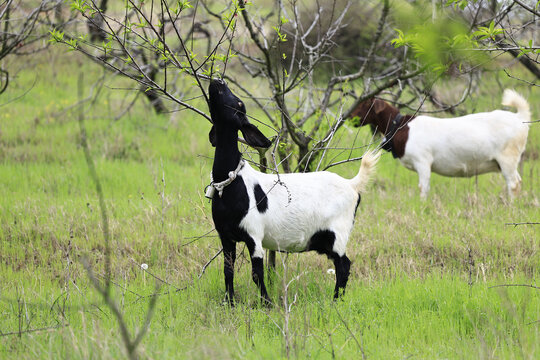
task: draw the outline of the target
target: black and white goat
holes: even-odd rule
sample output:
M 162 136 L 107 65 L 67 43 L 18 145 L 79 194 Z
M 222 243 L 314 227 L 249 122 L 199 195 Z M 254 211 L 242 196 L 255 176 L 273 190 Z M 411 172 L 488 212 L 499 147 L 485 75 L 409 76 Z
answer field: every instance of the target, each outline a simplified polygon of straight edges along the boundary
M 349 117 L 359 117 L 361 121 L 359 126 L 369 124 L 373 130 L 382 133 L 385 137 L 382 147 L 392 153 L 405 167 L 418 173 L 421 198 L 425 199 L 429 191 L 430 175 L 432 171 L 441 175 L 452 177 L 470 177 L 489 172 L 501 171 L 507 183 L 507 191 L 510 199 L 520 191 L 521 179 L 517 169 L 526 145 L 531 115 L 527 101 L 515 91 L 506 88 L 503 94 L 502 105 L 516 107 L 517 113 L 501 110 L 479 113 L 453 118 L 439 118 L 424 116 L 401 115 L 398 109 L 380 99 L 369 99 L 359 103 Z
M 252 260 L 252 278 L 259 288 L 264 302 L 270 302 L 264 282 L 263 248 L 288 252 L 299 252 L 314 250 L 331 258 L 336 266 L 336 283 L 333 298 L 338 298 L 344 290 L 349 276 L 350 262 L 346 255 L 346 247 L 353 225 L 356 209 L 360 202 L 360 194 L 365 188 L 381 153 L 368 153 L 363 157 L 358 175 L 349 180 L 329 172 L 275 175 L 258 172 L 242 159 L 238 146 L 238 131 L 241 131 L 247 143 L 254 147 L 268 148 L 272 143 L 248 120 L 243 102 L 233 94 L 223 80 L 212 80 L 209 87 L 210 109 L 213 125 L 209 135 L 210 143 L 216 147 L 212 172 L 212 182 L 207 193 L 212 199 L 212 217 L 223 246 L 225 285 L 229 302 L 233 304 L 234 288 L 233 281 L 237 242 L 245 242 Z

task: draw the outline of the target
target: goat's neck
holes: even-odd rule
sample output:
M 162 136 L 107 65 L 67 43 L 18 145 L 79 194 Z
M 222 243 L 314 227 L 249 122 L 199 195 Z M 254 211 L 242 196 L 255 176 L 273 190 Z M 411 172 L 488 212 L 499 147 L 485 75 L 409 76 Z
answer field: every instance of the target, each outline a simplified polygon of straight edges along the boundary
M 226 180 L 230 171 L 234 171 L 236 169 L 241 158 L 241 154 L 238 148 L 238 135 L 237 131 L 222 132 L 220 131 L 216 139 L 216 145 L 212 173 L 214 181 L 218 182 Z

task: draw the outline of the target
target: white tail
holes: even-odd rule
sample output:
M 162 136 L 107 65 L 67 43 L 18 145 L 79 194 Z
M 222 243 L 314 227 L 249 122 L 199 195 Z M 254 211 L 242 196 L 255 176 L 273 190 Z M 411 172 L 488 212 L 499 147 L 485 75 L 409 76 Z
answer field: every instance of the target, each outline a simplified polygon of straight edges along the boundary
M 502 105 L 515 107 L 517 109 L 517 113 L 526 121 L 530 121 L 531 115 L 529 105 L 525 98 L 515 91 L 510 89 L 506 89 L 503 94 Z
M 362 156 L 361 166 L 358 173 L 351 181 L 353 188 L 359 193 L 363 193 L 373 174 L 377 163 L 383 151 L 379 150 L 380 151 L 372 151 L 365 153 L 363 157 Z

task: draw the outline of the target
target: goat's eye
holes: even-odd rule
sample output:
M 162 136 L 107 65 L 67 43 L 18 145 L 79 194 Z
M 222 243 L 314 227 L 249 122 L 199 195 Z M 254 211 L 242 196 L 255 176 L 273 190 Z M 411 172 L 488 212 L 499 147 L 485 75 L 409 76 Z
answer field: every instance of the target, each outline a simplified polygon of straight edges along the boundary
M 243 104 L 240 100 L 238 103 L 239 108 L 240 107 L 244 106 L 243 105 Z

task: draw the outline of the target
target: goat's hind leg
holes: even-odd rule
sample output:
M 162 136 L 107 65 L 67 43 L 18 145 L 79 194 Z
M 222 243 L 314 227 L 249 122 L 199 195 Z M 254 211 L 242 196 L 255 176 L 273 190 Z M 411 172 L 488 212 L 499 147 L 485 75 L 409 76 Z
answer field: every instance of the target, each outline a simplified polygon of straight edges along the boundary
M 514 138 L 507 143 L 502 151 L 495 158 L 506 181 L 508 196 L 510 200 L 519 193 L 521 186 L 521 178 L 518 171 L 519 162 L 525 149 L 527 135 L 526 131 L 520 135 Z
M 509 199 L 512 200 L 516 196 L 517 196 L 521 188 L 521 177 L 518 172 L 517 169 L 519 161 L 519 157 L 517 158 L 514 156 L 500 156 L 497 160 L 502 174 L 505 179 L 507 187 L 507 191 Z
M 337 299 L 344 294 L 345 290 L 348 280 L 350 272 L 350 267 L 351 263 L 349 259 L 346 255 L 340 256 L 335 252 L 332 257 L 335 267 L 336 273 L 336 284 L 334 292 L 334 299 Z
M 308 250 L 315 250 L 320 254 L 324 254 L 334 262 L 336 274 L 336 284 L 334 292 L 334 299 L 339 298 L 344 293 L 350 271 L 350 261 L 343 251 L 345 251 L 346 241 L 338 241 L 338 245 L 336 248 L 336 232 L 329 230 L 322 230 L 315 233 L 311 238 L 309 243 Z M 343 255 L 339 255 L 340 251 Z

